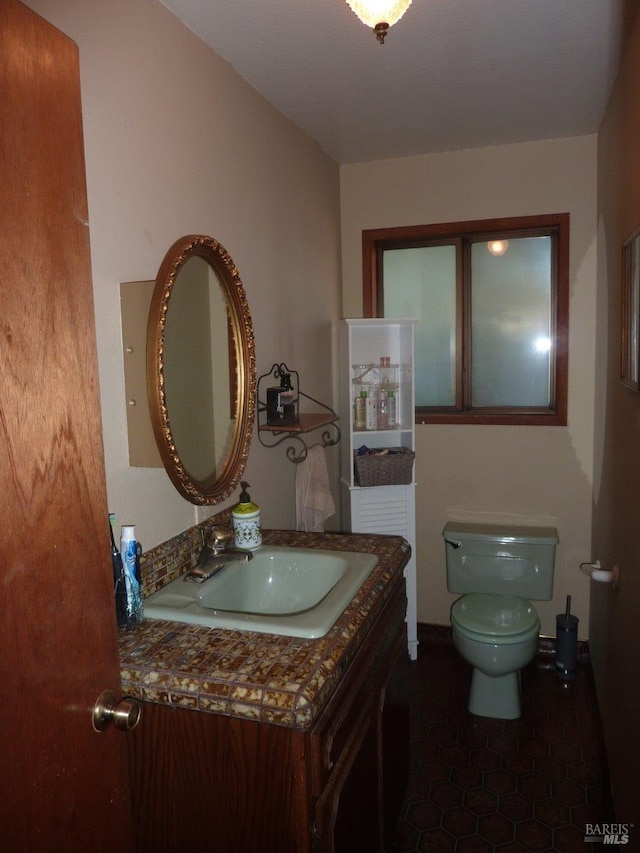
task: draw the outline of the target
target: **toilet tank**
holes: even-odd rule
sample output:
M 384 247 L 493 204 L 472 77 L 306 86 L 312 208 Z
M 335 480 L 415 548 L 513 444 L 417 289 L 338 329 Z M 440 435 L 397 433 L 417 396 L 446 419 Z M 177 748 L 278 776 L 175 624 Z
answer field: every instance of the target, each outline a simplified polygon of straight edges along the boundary
M 446 555 L 447 585 L 450 592 L 461 594 L 476 592 L 481 593 L 515 595 L 528 599 L 547 600 L 552 598 L 556 546 L 559 541 L 556 529 L 552 527 L 518 526 L 448 522 L 443 529 Z

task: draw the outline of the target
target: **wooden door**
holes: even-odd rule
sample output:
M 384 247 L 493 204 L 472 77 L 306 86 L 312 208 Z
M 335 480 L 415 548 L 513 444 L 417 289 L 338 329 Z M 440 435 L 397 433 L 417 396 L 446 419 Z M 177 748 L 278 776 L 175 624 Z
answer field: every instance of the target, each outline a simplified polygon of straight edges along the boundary
M 126 761 L 126 735 L 112 728 L 100 735 L 92 729 L 91 709 L 103 689 L 120 690 L 117 638 L 113 604 L 90 261 L 77 48 L 74 43 L 16 0 L 0 0 L 0 537 L 2 558 L 0 562 L 0 760 L 3 768 L 0 796 L 0 834 L 3 849 L 17 851 L 133 850 Z

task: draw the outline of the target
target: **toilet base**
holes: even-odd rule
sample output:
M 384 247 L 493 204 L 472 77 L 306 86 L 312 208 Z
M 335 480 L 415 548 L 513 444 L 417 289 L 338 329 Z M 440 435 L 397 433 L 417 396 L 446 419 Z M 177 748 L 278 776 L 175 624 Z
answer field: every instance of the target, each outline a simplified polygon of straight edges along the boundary
M 473 668 L 471 687 L 468 705 L 468 709 L 473 715 L 504 719 L 518 719 L 521 715 L 520 692 L 520 675 L 518 671 L 498 676 L 489 676 L 478 669 Z

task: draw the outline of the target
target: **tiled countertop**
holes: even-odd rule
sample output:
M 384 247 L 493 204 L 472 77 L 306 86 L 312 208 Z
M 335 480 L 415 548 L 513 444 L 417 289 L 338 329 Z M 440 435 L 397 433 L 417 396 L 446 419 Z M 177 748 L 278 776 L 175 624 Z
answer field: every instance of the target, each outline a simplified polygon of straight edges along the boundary
M 124 694 L 145 700 L 208 712 L 240 717 L 303 730 L 309 728 L 333 692 L 371 627 L 409 557 L 408 545 L 402 537 L 390 536 L 298 533 L 294 531 L 264 531 L 265 544 L 372 553 L 379 557 L 379 562 L 352 601 L 325 637 L 312 640 L 251 632 L 215 629 L 161 620 L 145 620 L 135 631 L 120 631 L 121 676 Z

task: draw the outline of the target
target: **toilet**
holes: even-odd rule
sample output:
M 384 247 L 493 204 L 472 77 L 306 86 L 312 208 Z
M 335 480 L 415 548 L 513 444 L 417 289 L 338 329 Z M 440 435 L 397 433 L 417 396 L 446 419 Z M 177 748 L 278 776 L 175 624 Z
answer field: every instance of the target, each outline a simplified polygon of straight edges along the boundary
M 552 599 L 555 557 L 558 535 L 554 527 L 477 524 L 449 521 L 443 530 L 446 554 L 447 584 L 449 591 L 461 595 L 450 608 L 454 647 L 473 668 L 468 710 L 475 715 L 504 719 L 520 718 L 520 671 L 534 658 L 538 645 L 540 619 L 530 600 L 548 600 Z

